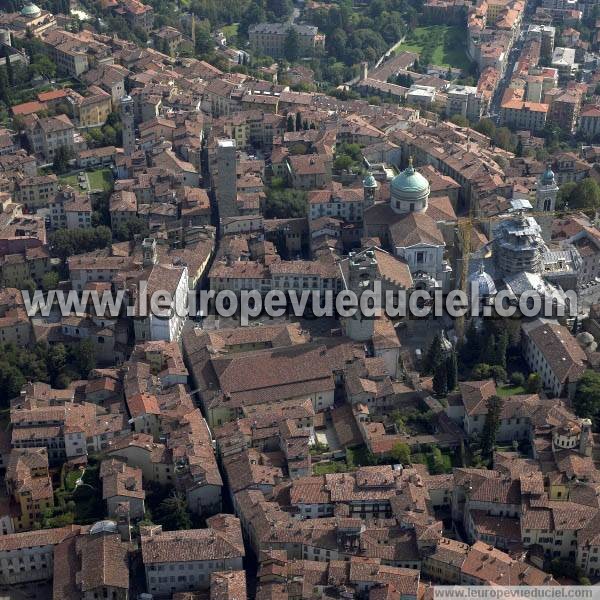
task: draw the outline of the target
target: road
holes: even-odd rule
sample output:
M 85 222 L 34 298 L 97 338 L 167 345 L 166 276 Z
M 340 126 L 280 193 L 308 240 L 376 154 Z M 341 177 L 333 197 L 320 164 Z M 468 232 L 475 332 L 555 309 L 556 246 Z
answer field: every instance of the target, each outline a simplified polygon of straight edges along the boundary
M 510 51 L 505 73 L 497 88 L 489 108 L 489 115 L 498 125 L 500 104 L 505 91 L 510 83 L 516 63 L 523 47 L 522 33 L 519 38 Z
M 530 0 L 526 5 L 520 28 L 521 30 L 518 37 L 510 51 L 505 72 L 490 104 L 487 116 L 491 118 L 498 124 L 499 116 L 500 104 L 505 91 L 510 83 L 518 58 L 523 48 L 525 35 L 524 33 L 527 29 L 535 9 L 536 3 L 534 0 Z

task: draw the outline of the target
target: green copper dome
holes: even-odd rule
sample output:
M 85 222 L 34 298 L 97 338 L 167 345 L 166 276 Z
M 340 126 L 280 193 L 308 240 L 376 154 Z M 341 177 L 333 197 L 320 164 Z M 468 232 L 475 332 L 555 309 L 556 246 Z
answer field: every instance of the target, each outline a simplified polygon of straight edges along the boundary
M 550 185 L 554 182 L 555 175 L 551 168 L 551 165 L 548 165 L 546 171 L 543 173 L 542 178 L 542 183 Z
M 419 197 L 424 194 L 428 194 L 430 187 L 428 180 L 413 168 L 412 159 L 410 159 L 408 168 L 394 178 L 391 183 L 391 188 L 392 194 L 396 194 L 405 197 L 408 195 L 412 195 Z
M 41 12 L 40 8 L 36 5 L 30 2 L 27 2 L 21 11 L 21 15 L 25 17 L 35 17 L 40 16 Z
M 363 187 L 368 188 L 375 188 L 377 187 L 377 183 L 373 175 L 369 174 L 363 181 Z

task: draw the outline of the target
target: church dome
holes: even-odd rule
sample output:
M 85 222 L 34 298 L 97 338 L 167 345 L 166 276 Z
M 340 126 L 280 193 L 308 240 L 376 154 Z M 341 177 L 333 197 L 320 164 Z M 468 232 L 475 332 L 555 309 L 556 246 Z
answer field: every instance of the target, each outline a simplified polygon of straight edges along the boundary
M 373 175 L 372 174 L 368 174 L 363 181 L 363 187 L 368 188 L 375 188 L 377 187 L 377 183 Z
M 471 284 L 477 285 L 478 293 L 479 297 L 485 297 L 495 295 L 497 291 L 493 278 L 489 274 L 485 272 L 483 264 L 480 264 L 478 272 L 472 275 L 470 279 Z
M 27 2 L 21 11 L 21 15 L 25 17 L 34 18 L 40 16 L 42 10 L 38 6 L 30 2 Z
M 413 168 L 412 161 L 408 168 L 394 178 L 391 183 L 391 189 L 404 195 L 412 195 L 419 196 L 424 193 L 429 193 L 430 186 L 428 180 Z
M 548 165 L 545 172 L 543 174 L 541 180 L 543 185 L 552 185 L 555 181 L 555 175 L 551 168 L 551 165 Z
M 391 197 L 392 207 L 396 212 L 405 213 L 414 211 L 423 212 L 427 209 L 427 202 L 430 191 L 430 186 L 428 181 L 425 177 L 415 170 L 412 163 L 412 159 L 410 159 L 408 168 L 394 178 L 391 183 Z

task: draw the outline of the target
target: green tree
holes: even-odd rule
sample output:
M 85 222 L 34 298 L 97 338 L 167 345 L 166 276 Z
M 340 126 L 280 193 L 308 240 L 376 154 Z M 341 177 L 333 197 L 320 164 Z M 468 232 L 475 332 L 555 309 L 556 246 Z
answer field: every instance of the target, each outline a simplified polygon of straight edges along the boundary
M 0 100 L 4 102 L 7 106 L 11 107 L 11 98 L 9 88 L 10 90 L 7 76 L 5 68 L 0 68 Z
M 503 401 L 499 396 L 493 395 L 487 401 L 487 412 L 482 433 L 481 441 L 482 453 L 485 457 L 490 458 L 495 447 L 496 443 L 497 435 L 500 425 L 500 421 L 503 405 Z
M 36 54 L 33 58 L 29 66 L 30 77 L 34 77 L 39 76 L 48 79 L 55 77 L 57 70 L 56 64 L 48 57 L 42 54 Z
M 84 339 L 79 342 L 76 353 L 76 364 L 80 374 L 81 374 L 82 378 L 87 378 L 90 371 L 94 369 L 96 365 L 96 358 L 93 344 L 89 339 Z
M 482 358 L 483 362 L 490 365 L 495 364 L 496 360 L 496 339 L 494 334 L 490 334 L 485 345 Z
M 441 337 L 437 333 L 434 337 L 424 358 L 423 365 L 423 374 L 430 374 L 434 372 L 435 368 L 442 360 L 441 343 Z
M 300 111 L 299 110 L 296 114 L 295 130 L 299 132 L 302 128 L 302 116 Z
M 506 369 L 507 363 L 507 354 L 509 343 L 509 335 L 507 330 L 503 329 L 497 339 L 496 350 L 496 355 L 495 364 L 500 365 L 504 369 Z
M 404 87 L 410 88 L 414 83 L 414 79 L 413 78 L 410 74 L 406 73 L 400 73 L 396 78 L 396 84 L 401 86 Z
M 288 114 L 286 124 L 286 129 L 289 133 L 294 131 L 294 119 L 292 115 L 293 114 Z
M 527 377 L 526 387 L 525 385 L 527 393 L 535 394 L 540 392 L 542 387 L 542 383 L 540 375 L 537 373 L 532 373 Z
M 204 20 L 195 24 L 195 53 L 200 56 L 205 56 L 211 53 L 215 47 L 211 35 L 211 26 L 209 21 Z
M 510 380 L 511 384 L 518 387 L 523 386 L 525 382 L 525 378 L 522 372 L 513 372 L 510 376 Z
M 336 157 L 334 163 L 334 168 L 337 170 L 349 170 L 353 166 L 354 162 L 351 157 L 345 154 L 341 154 Z
M 47 369 L 52 383 L 54 386 L 63 373 L 68 361 L 68 354 L 64 344 L 58 344 L 48 349 Z
M 458 381 L 458 370 L 457 355 L 455 351 L 452 352 L 446 361 L 447 383 L 447 387 L 448 391 L 452 391 L 456 388 Z
M 465 334 L 465 338 L 461 343 L 459 350 L 461 364 L 467 367 L 471 367 L 475 362 L 481 359 L 481 354 L 482 350 L 481 345 L 481 337 L 476 327 L 474 320 L 471 320 Z
M 69 163 L 73 156 L 73 151 L 69 147 L 65 146 L 60 146 L 56 151 L 54 156 L 53 167 L 54 171 L 60 174 L 69 171 Z
M 492 365 L 490 371 L 491 375 L 496 383 L 497 384 L 506 381 L 507 375 L 506 370 L 500 365 Z
M 102 225 L 91 229 L 76 229 L 72 230 L 60 229 L 50 235 L 49 242 L 49 247 L 52 256 L 57 257 L 64 261 L 71 255 L 81 253 L 88 252 L 107 247 L 112 241 L 112 231 L 107 227 Z
M 510 152 L 514 152 L 516 148 L 515 135 L 506 127 L 499 127 L 495 132 L 493 138 L 495 144 L 499 147 Z
M 185 530 L 191 529 L 192 523 L 185 498 L 174 491 L 170 496 L 163 500 L 156 509 L 153 520 L 162 525 L 164 529 L 168 531 Z
M 492 120 L 488 118 L 484 118 L 479 121 L 475 127 L 476 130 L 484 135 L 489 136 L 487 137 L 493 138 L 496 130 L 495 124 Z
M 432 475 L 441 474 L 445 473 L 446 469 L 442 453 L 438 446 L 432 446 L 431 451 L 429 465 L 430 465 L 429 470 Z
M 307 199 L 306 192 L 300 190 L 284 189 L 269 189 L 265 203 L 265 218 L 297 218 L 306 216 L 307 212 Z
M 434 366 L 433 384 L 433 390 L 437 395 L 442 396 L 446 394 L 448 390 L 447 366 L 445 361 L 440 361 Z
M 406 443 L 397 442 L 392 448 L 390 454 L 393 459 L 398 463 L 404 465 L 411 465 L 411 453 L 410 448 Z
M 574 411 L 579 417 L 595 419 L 600 412 L 600 373 L 591 370 L 587 370 L 578 382 L 573 402 Z
M 148 233 L 148 227 L 146 221 L 139 217 L 129 218 L 128 221 L 119 225 L 113 232 L 114 239 L 118 241 L 126 241 L 135 239 L 136 236 L 142 237 L 146 237 Z
M 21 388 L 26 384 L 26 379 L 20 370 L 16 367 L 5 362 L 0 362 L 0 385 L 2 401 L 0 405 L 6 408 L 9 400 L 19 395 Z
M 479 363 L 472 369 L 471 377 L 476 380 L 480 380 L 489 379 L 492 375 L 492 369 L 491 365 L 484 363 Z
M 13 67 L 10 57 L 10 52 L 6 47 L 4 54 L 5 60 L 5 64 L 8 82 L 11 87 L 15 85 L 15 81 Z
M 289 27 L 287 31 L 286 36 L 284 42 L 284 46 L 283 50 L 284 56 L 289 62 L 293 62 L 297 61 L 300 57 L 300 40 L 299 35 L 295 27 Z
M 59 276 L 56 271 L 52 270 L 45 273 L 42 279 L 42 287 L 44 291 L 48 291 L 57 288 L 59 281 Z
M 557 197 L 557 207 L 564 208 L 567 204 L 571 208 L 571 203 L 572 197 L 577 186 L 576 182 L 565 182 L 560 188 Z
M 600 208 L 600 187 L 594 179 L 586 178 L 577 184 L 570 197 L 569 208 L 594 209 Z
M 451 116 L 450 121 L 454 124 L 461 127 L 469 127 L 469 120 L 465 117 L 462 115 L 457 113 Z

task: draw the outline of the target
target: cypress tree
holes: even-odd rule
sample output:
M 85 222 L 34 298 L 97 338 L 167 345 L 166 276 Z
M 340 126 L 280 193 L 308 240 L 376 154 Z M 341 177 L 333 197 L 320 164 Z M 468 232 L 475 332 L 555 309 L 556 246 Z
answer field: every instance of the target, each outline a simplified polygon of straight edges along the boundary
M 447 367 L 446 362 L 442 361 L 435 366 L 433 381 L 433 390 L 436 394 L 441 396 L 447 394 L 448 388 Z

